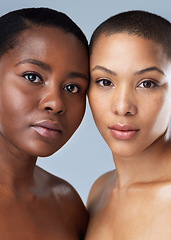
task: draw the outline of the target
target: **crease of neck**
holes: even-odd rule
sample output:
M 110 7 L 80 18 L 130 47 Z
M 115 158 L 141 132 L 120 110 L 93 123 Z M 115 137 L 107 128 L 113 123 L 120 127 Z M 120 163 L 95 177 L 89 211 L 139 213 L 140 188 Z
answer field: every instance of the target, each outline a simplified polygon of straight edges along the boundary
M 168 141 L 163 144 L 163 142 L 158 142 L 155 147 L 156 148 L 148 149 L 142 153 L 135 155 L 137 156 L 126 157 L 128 158 L 113 155 L 114 160 L 117 172 L 117 177 L 116 184 L 117 188 L 121 190 L 128 189 L 136 184 L 149 183 L 161 181 L 167 181 L 167 178 L 169 178 L 171 170 L 171 153 L 169 150 L 171 146 L 171 142 L 169 141 Z
M 37 158 L 38 157 L 30 156 L 15 149 L 10 149 L 1 142 L 0 147 L 0 185 L 2 186 L 6 185 L 5 186 L 13 189 L 17 189 L 21 188 L 26 187 L 33 184 L 34 175 L 34 171 Z

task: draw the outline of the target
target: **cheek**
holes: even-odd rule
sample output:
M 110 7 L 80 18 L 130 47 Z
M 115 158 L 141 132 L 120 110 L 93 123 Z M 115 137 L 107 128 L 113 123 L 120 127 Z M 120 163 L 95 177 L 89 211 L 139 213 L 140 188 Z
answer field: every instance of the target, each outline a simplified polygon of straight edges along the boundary
M 4 124 L 10 123 L 17 127 L 18 126 L 20 125 L 23 118 L 23 117 L 27 118 L 26 117 L 28 114 L 33 112 L 33 106 L 37 105 L 36 104 L 34 100 L 33 94 L 27 94 L 21 91 L 18 91 L 13 85 L 11 89 L 10 86 L 7 91 L 6 88 L 3 88 L 3 92 L 1 93 L 0 94 L 0 122 Z
M 162 97 L 154 97 L 146 107 L 146 110 L 144 110 L 145 115 L 146 115 L 146 120 L 145 124 L 146 126 L 150 126 L 152 131 L 154 132 L 154 131 L 159 133 L 159 132 L 163 133 L 166 129 L 168 126 L 168 125 L 170 118 L 170 104 L 166 95 L 165 97 L 161 96 Z M 145 112 L 146 111 L 146 113 Z
M 3 102 L 3 105 L 6 106 L 16 108 L 19 110 L 21 108 L 26 105 L 30 105 L 33 100 L 33 96 L 35 95 L 33 91 L 29 91 L 29 90 L 25 85 L 24 87 L 14 82 L 14 84 L 9 81 L 9 82 L 8 86 L 3 86 L 3 91 L 1 94 L 1 98 Z
M 67 113 L 66 111 L 68 126 L 70 126 L 70 132 L 74 132 L 80 124 L 83 118 L 85 112 L 86 102 L 86 96 L 85 98 L 77 99 L 77 101 L 72 102 L 70 101 L 71 104 L 67 107 Z M 68 101 L 67 101 L 68 103 L 70 102 Z
M 95 93 L 91 90 L 88 95 L 88 99 L 92 114 L 94 118 L 94 119 L 96 123 L 96 119 L 98 116 L 98 112 L 99 106 L 98 108 L 99 104 L 98 102 L 99 100 Z
M 92 112 L 94 118 L 97 123 L 99 119 L 100 120 L 103 121 L 102 115 L 103 116 L 104 116 L 108 113 L 109 109 L 110 100 L 108 96 L 104 94 L 100 94 L 99 92 L 95 91 L 91 90 L 93 91 L 90 91 L 88 96 L 89 102 Z
M 14 119 L 16 116 L 15 111 L 20 112 L 21 105 L 18 101 L 19 96 L 20 98 L 20 94 L 18 97 L 17 93 L 15 94 L 10 94 L 11 90 L 9 88 L 9 91 L 5 91 L 5 89 L 0 95 L 0 119 L 6 119 L 7 121 L 10 120 L 14 120 Z
M 73 118 L 72 116 L 73 122 L 75 122 L 76 128 L 78 124 L 80 124 L 83 118 L 85 111 L 85 107 L 86 105 L 84 101 L 84 104 L 81 104 L 74 113 L 73 115 L 72 113 Z
M 108 112 L 107 111 L 108 107 L 106 105 L 107 101 L 106 101 L 98 94 L 97 94 L 93 91 L 89 93 L 89 102 L 93 117 L 96 125 L 99 131 L 102 135 L 103 137 L 103 132 L 107 123 L 105 118 L 108 116 Z

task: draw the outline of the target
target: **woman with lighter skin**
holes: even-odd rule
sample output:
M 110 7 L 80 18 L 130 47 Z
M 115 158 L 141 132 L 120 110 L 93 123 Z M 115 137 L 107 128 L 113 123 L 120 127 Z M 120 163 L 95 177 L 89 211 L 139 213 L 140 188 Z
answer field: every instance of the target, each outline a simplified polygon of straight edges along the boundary
M 88 45 L 85 36 L 76 24 L 65 14 L 46 8 L 14 10 L 0 18 L 0 124 L 0 235 L 0 239 L 7 240 L 54 240 L 58 239 L 67 240 L 79 240 L 84 238 L 88 220 L 88 215 L 84 205 L 78 194 L 72 186 L 64 180 L 52 175 L 35 165 L 38 156 L 45 157 L 53 154 L 65 144 L 75 131 L 81 122 L 85 109 L 88 80 Z
M 170 22 L 154 14 L 142 11 L 130 11 L 113 16 L 100 25 L 95 31 L 90 42 L 90 73 L 91 77 L 89 93 L 89 100 L 95 122 L 101 134 L 111 149 L 116 167 L 116 170 L 104 174 L 95 182 L 90 192 L 87 203 L 87 207 L 90 215 L 90 220 L 85 240 L 171 240 L 171 143 L 169 131 L 169 123 L 171 115 L 171 26 Z

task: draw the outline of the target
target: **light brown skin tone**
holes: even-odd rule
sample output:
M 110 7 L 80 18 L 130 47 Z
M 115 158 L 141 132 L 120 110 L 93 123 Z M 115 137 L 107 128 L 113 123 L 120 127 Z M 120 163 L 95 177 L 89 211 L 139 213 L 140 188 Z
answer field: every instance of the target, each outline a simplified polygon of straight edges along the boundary
M 169 137 L 168 128 L 171 112 L 171 63 L 161 47 L 152 40 L 147 40 L 134 36 L 130 36 L 126 33 L 118 33 L 107 37 L 101 35 L 93 47 L 93 51 L 90 57 L 90 64 L 91 80 L 89 94 L 89 100 L 94 118 L 98 129 L 109 146 L 113 154 L 116 170 L 106 173 L 96 180 L 90 192 L 87 203 L 87 207 L 90 214 L 90 220 L 85 240 L 157 240 L 162 239 L 171 240 L 171 143 Z M 128 129 L 115 129 L 117 125 L 124 126 L 129 126 Z M 132 132 L 128 131 L 132 128 Z
M 37 156 L 45 157 L 51 155 L 64 145 L 78 127 L 83 117 L 86 103 L 86 92 L 88 84 L 88 69 L 87 52 L 83 45 L 76 37 L 71 34 L 67 34 L 57 28 L 45 27 L 34 27 L 24 31 L 19 37 L 18 42 L 14 49 L 10 50 L 1 57 L 0 62 L 0 176 L 0 231 L 1 239 L 8 240 L 20 239 L 29 240 L 45 239 L 52 240 L 54 239 L 73 240 L 83 239 L 88 221 L 88 214 L 78 194 L 70 184 L 63 180 L 48 173 L 35 165 Z M 58 129 L 55 130 L 40 126 L 43 121 Z

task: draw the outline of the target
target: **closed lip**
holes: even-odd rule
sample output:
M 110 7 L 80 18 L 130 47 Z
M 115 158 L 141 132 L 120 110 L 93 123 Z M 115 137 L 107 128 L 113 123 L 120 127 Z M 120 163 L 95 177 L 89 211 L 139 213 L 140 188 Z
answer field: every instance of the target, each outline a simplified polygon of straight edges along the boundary
M 124 140 L 128 140 L 133 138 L 138 133 L 140 129 L 137 128 L 131 125 L 126 124 L 122 124 L 119 123 L 115 124 L 109 127 L 109 129 L 110 129 L 113 136 L 117 139 Z
M 113 130 L 122 131 L 137 131 L 141 130 L 131 125 L 118 123 L 116 124 L 115 124 L 109 127 L 109 129 Z
M 63 131 L 62 126 L 58 123 L 54 122 L 50 120 L 43 120 L 41 121 L 40 121 L 30 126 L 38 133 L 36 134 L 38 134 L 44 138 L 51 139 L 56 139 L 60 136 Z
M 62 126 L 58 123 L 54 122 L 50 120 L 43 120 L 41 121 L 40 121 L 32 125 L 32 127 L 38 127 L 45 128 L 49 130 L 56 131 L 60 133 L 64 132 L 63 131 Z

